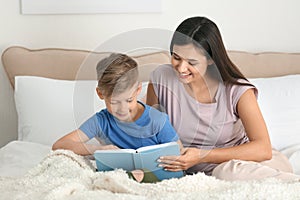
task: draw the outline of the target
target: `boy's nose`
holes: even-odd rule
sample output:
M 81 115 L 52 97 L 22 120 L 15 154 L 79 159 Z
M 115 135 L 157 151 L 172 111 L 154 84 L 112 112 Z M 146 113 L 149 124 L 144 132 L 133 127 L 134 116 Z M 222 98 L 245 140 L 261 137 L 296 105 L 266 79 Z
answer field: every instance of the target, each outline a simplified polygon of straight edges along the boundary
M 119 104 L 118 109 L 120 111 L 124 111 L 128 110 L 128 106 L 129 107 L 127 102 L 123 102 Z

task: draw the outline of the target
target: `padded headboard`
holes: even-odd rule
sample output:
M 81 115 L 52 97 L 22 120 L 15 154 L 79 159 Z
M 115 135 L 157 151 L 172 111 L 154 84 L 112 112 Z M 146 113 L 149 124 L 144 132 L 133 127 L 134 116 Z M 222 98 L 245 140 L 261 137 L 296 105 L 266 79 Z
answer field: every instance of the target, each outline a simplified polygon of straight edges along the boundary
M 95 52 L 82 50 L 78 50 L 57 48 L 33 49 L 17 46 L 12 46 L 5 50 L 2 55 L 2 63 L 12 86 L 14 87 L 14 77 L 20 75 L 28 75 L 67 80 L 96 80 L 96 66 L 97 62 L 111 53 L 109 52 Z M 148 75 L 158 64 L 169 63 L 170 59 L 168 53 L 161 51 L 163 52 L 148 53 L 143 55 L 131 56 L 138 62 L 140 73 L 140 80 L 147 80 L 149 79 Z
M 84 80 L 96 79 L 96 72 L 95 70 L 96 64 L 100 59 L 109 55 L 109 52 L 95 52 L 89 51 L 57 48 L 35 49 L 30 49 L 18 46 L 13 46 L 6 49 L 2 55 L 2 62 L 11 84 L 14 88 L 14 77 L 18 75 L 28 75 L 39 76 L 58 79 L 71 80 L 77 79 Z M 248 78 L 266 77 L 279 76 L 291 74 L 300 74 L 300 53 L 277 53 L 273 52 L 267 53 L 259 53 L 255 54 L 246 52 L 236 51 L 228 51 L 229 55 L 232 60 Z M 140 69 L 140 80 L 149 80 L 149 73 L 159 64 L 170 63 L 170 56 L 168 52 L 155 52 L 132 57 L 138 62 Z

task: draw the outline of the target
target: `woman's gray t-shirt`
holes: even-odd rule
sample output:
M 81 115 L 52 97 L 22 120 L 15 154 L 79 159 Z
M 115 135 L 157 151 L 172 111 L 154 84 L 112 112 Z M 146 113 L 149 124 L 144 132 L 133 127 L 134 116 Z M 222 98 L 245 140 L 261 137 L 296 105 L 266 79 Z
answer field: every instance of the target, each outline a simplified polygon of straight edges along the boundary
M 151 83 L 153 84 L 154 90 L 159 100 L 160 108 L 164 110 L 169 116 L 172 124 L 180 137 L 180 139 L 185 147 L 195 147 L 203 149 L 208 149 L 228 147 L 234 146 L 248 142 L 248 137 L 247 137 L 243 126 L 236 110 L 238 100 L 245 91 L 256 87 L 245 85 L 225 85 L 220 82 L 215 97 L 215 103 L 203 104 L 196 100 L 188 94 L 183 85 L 179 80 L 171 65 L 161 65 L 151 73 Z M 202 171 L 210 175 L 212 171 L 217 164 L 209 163 L 202 163 L 191 168 L 186 172 L 191 173 Z M 255 88 L 255 90 L 257 96 L 257 91 Z

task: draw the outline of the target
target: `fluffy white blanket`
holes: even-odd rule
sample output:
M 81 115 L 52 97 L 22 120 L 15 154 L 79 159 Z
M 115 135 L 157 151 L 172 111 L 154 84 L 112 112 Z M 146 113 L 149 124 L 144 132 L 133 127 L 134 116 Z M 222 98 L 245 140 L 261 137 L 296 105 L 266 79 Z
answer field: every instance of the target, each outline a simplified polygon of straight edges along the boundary
M 48 200 L 67 199 L 127 199 L 168 199 L 172 200 L 177 199 L 272 199 L 300 199 L 300 182 L 289 183 L 285 183 L 275 179 L 268 179 L 261 181 L 238 181 L 230 182 L 218 180 L 200 173 L 192 176 L 186 176 L 180 179 L 165 180 L 156 184 L 142 183 L 138 183 L 133 180 L 128 178 L 127 174 L 122 170 L 117 170 L 110 172 L 95 172 L 95 163 L 88 160 L 69 151 L 63 150 L 58 150 L 51 153 L 38 165 L 31 170 L 24 176 L 20 178 L 0 178 L 0 199 L 20 199 L 25 200 L 44 199 Z

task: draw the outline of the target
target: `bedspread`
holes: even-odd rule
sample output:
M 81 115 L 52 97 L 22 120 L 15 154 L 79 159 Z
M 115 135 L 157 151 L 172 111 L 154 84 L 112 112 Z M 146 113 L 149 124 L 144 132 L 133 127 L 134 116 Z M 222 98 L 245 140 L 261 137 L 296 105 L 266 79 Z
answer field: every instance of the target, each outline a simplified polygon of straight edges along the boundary
M 70 151 L 64 150 L 51 151 L 41 162 L 22 177 L 0 177 L 0 199 L 63 199 L 173 199 L 265 199 L 300 199 L 300 182 L 282 182 L 276 179 L 268 179 L 261 181 L 234 181 L 232 182 L 219 180 L 201 173 L 186 176 L 180 179 L 175 179 L 165 180 L 156 184 L 144 183 L 140 183 L 128 178 L 127 174 L 122 170 L 117 170 L 109 172 L 95 172 L 95 163 L 87 158 L 77 155 Z

